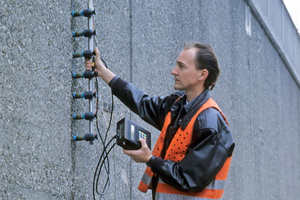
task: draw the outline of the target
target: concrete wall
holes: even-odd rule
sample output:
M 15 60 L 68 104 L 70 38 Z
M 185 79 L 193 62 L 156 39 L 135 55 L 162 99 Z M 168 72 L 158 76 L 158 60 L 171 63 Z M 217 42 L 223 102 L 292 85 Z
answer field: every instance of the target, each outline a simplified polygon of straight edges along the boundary
M 201 41 L 212 45 L 218 57 L 222 72 L 218 83 L 213 92 L 213 96 L 228 118 L 236 143 L 236 147 L 223 199 L 279 199 L 297 199 L 300 194 L 298 187 L 300 183 L 299 128 L 300 120 L 300 91 L 294 76 L 292 76 L 285 60 L 279 52 L 255 14 L 251 1 L 238 0 L 196 1 L 117 1 L 108 0 L 93 2 L 97 12 L 95 19 L 95 27 L 98 31 L 97 42 L 103 57 L 111 70 L 124 79 L 132 82 L 152 95 L 161 95 L 173 93 L 173 78 L 170 72 L 174 66 L 176 58 L 186 41 Z M 20 1 L 0 1 L 0 88 L 2 95 L 0 99 L 0 199 L 92 199 L 93 177 L 103 146 L 99 140 L 94 145 L 84 142 L 71 142 L 71 136 L 85 134 L 88 130 L 88 122 L 71 120 L 72 114 L 82 114 L 88 110 L 87 100 L 73 100 L 71 93 L 87 91 L 87 80 L 72 80 L 71 73 L 84 71 L 83 59 L 72 59 L 73 52 L 87 49 L 87 38 L 72 38 L 72 31 L 87 29 L 87 18 L 72 18 L 70 14 L 73 10 L 81 10 L 87 7 L 87 1 L 72 0 L 66 1 Z M 145 165 L 132 162 L 128 157 L 124 156 L 120 147 L 116 146 L 110 154 L 110 188 L 102 199 L 150 199 L 151 193 L 143 194 L 136 189 Z M 111 108 L 110 89 L 99 79 L 99 98 L 100 112 L 98 121 L 101 134 L 104 136 L 109 121 Z M 152 132 L 152 145 L 160 132 L 143 122 L 115 99 L 113 122 L 107 138 L 111 138 L 115 133 L 115 123 L 126 116 Z M 103 188 L 106 177 L 103 169 L 98 187 Z M 299 48 L 294 46 L 296 54 L 294 58 L 299 58 Z
M 300 39 L 299 34 L 282 0 L 247 0 L 248 5 L 251 7 L 253 13 L 263 28 L 265 32 L 281 57 L 283 61 L 300 88 Z

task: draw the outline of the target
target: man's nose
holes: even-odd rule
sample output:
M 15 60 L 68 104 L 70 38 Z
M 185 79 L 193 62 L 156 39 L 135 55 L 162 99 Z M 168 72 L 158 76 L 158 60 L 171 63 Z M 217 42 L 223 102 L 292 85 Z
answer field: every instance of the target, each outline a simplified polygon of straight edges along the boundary
M 177 66 L 175 66 L 171 72 L 172 75 L 178 75 L 178 73 L 176 69 Z

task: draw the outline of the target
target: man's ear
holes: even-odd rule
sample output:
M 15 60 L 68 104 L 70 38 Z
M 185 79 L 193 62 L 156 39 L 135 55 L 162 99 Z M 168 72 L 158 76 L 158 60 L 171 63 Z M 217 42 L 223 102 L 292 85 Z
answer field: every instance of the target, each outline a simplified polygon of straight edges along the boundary
M 203 71 L 202 69 L 199 75 L 199 80 L 202 80 L 200 81 L 205 80 L 207 79 L 205 78 L 207 78 L 209 73 L 207 69 L 203 69 Z

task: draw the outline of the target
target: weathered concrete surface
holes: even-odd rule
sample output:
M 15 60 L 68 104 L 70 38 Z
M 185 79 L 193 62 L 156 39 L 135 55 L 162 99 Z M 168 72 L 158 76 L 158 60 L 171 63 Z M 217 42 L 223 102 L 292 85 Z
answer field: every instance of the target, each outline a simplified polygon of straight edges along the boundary
M 225 191 L 224 199 L 296 199 L 300 196 L 297 185 L 300 185 L 299 159 L 300 90 L 273 44 L 254 15 L 250 11 L 251 25 L 251 34 L 246 33 L 245 16 L 246 1 L 242 0 L 236 1 L 132 1 L 94 1 L 97 14 L 95 18 L 95 27 L 99 33 L 96 38 L 99 49 L 109 68 L 124 79 L 132 82 L 152 95 L 164 95 L 174 92 L 171 71 L 175 64 L 175 60 L 186 41 L 200 41 L 213 45 L 221 67 L 221 75 L 218 83 L 212 93 L 214 98 L 228 118 L 236 143 L 236 147 Z M 87 38 L 72 38 L 72 31 L 87 29 L 87 18 L 72 18 L 70 14 L 73 10 L 81 10 L 87 7 L 87 1 L 76 0 L 62 1 L 19 1 L 0 1 L 0 88 L 2 95 L 0 99 L 0 199 L 92 199 L 93 177 L 103 145 L 97 140 L 94 145 L 84 142 L 73 143 L 70 136 L 86 134 L 88 130 L 88 122 L 71 120 L 72 115 L 87 112 L 88 104 L 86 100 L 73 100 L 71 93 L 87 91 L 87 80 L 72 80 L 71 73 L 84 71 L 83 59 L 72 59 L 72 52 L 85 50 L 87 46 Z M 116 146 L 110 154 L 110 188 L 102 199 L 150 199 L 151 193 L 143 194 L 138 191 L 137 187 L 145 165 L 133 163 L 128 157 L 123 155 L 121 147 Z M 111 108 L 110 89 L 99 79 L 99 124 L 100 132 L 104 137 L 109 121 Z M 115 123 L 126 116 L 152 132 L 152 145 L 156 141 L 159 131 L 143 122 L 116 99 L 115 100 L 113 120 L 108 139 L 115 135 Z M 98 188 L 103 189 L 106 175 L 103 169 Z

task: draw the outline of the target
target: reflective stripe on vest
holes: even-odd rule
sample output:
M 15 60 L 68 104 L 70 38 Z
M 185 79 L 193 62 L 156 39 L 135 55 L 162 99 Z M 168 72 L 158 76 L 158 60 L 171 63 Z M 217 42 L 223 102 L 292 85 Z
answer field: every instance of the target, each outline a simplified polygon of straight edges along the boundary
M 157 199 L 175 199 L 174 195 L 189 197 L 188 200 L 193 199 L 218 199 L 222 198 L 224 192 L 225 182 L 230 167 L 231 157 L 226 159 L 226 161 L 222 168 L 218 173 L 215 178 L 203 191 L 199 192 L 185 192 L 177 190 L 171 186 L 164 183 L 160 178 L 156 189 Z M 216 103 L 210 98 L 197 112 L 190 121 L 185 130 L 179 128 L 172 140 L 166 152 L 165 159 L 171 160 L 177 162 L 181 161 L 185 156 L 186 150 L 192 139 L 192 134 L 194 123 L 198 115 L 204 110 L 212 107 L 218 110 L 222 115 L 228 125 L 228 122 Z M 171 115 L 169 111 L 165 119 L 164 125 L 157 141 L 153 150 L 152 154 L 157 157 L 161 157 L 161 152 L 163 148 L 165 135 L 168 127 L 171 121 Z M 151 189 L 151 181 L 154 174 L 148 166 L 146 169 L 139 186 L 138 189 L 143 192 L 147 192 L 148 189 Z
M 193 200 L 216 199 L 220 199 L 223 197 L 225 185 L 226 180 L 230 165 L 231 159 L 233 157 L 229 157 L 226 161 L 222 168 L 216 176 L 215 178 L 203 191 L 199 192 L 186 192 L 180 191 L 165 183 L 160 179 L 159 180 L 156 190 L 156 200 L 169 199 L 182 199 Z

